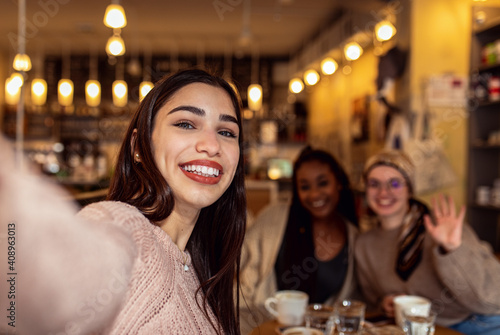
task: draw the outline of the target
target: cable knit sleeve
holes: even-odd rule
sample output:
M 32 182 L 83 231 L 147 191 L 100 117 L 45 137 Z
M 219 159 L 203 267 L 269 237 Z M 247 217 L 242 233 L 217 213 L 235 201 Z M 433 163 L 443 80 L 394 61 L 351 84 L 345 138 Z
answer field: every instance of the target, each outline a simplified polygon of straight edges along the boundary
M 440 253 L 437 246 L 434 251 L 435 265 L 438 275 L 444 284 L 451 292 L 461 304 L 469 308 L 472 313 L 485 314 L 496 314 L 500 312 L 500 287 L 498 284 L 500 281 L 500 263 L 493 254 L 490 247 L 487 243 L 480 241 L 472 229 L 465 224 L 463 234 L 463 241 L 461 246 L 454 251 L 444 255 Z
M 2 280 L 0 287 L 0 304 L 5 313 L 4 306 L 13 306 L 9 319 L 2 317 L 0 332 L 16 331 L 22 334 L 54 334 L 63 333 L 86 334 L 105 327 L 113 321 L 125 296 L 135 253 L 132 240 L 124 230 L 116 226 L 106 224 L 104 215 L 99 225 L 94 221 L 88 222 L 82 217 L 76 217 L 77 208 L 70 204 L 69 197 L 56 186 L 38 176 L 18 171 L 14 165 L 11 148 L 0 139 L 3 162 L 0 166 L 0 263 L 0 276 Z M 7 262 L 7 245 L 12 247 L 11 262 Z M 5 285 L 7 275 L 10 285 Z

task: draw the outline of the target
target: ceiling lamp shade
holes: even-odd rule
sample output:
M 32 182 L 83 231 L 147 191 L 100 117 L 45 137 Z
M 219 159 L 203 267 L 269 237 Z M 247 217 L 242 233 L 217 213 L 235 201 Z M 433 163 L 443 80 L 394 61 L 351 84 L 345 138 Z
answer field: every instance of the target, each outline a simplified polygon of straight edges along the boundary
M 106 51 L 108 55 L 119 56 L 125 54 L 125 46 L 124 42 L 119 33 L 114 33 L 108 40 L 106 46 Z
M 326 75 L 330 75 L 336 72 L 338 65 L 336 61 L 332 58 L 328 57 L 321 62 L 321 69 L 322 73 Z
M 344 50 L 345 56 L 347 60 L 356 60 L 362 55 L 363 51 L 361 47 L 358 43 L 354 42 L 349 42 L 351 43 L 346 44 L 344 48 Z
M 30 58 L 27 54 L 16 54 L 16 55 L 13 62 L 13 68 L 17 71 L 22 71 L 26 72 L 30 70 L 31 70 L 32 66 Z
M 127 22 L 124 9 L 121 5 L 117 4 L 111 4 L 107 6 L 104 17 L 104 22 L 105 26 L 116 29 L 117 28 L 122 28 L 126 26 Z
M 291 80 L 289 84 L 289 90 L 293 93 L 297 94 L 301 92 L 304 88 L 304 85 L 301 79 L 297 78 L 295 78 Z
M 141 102 L 144 98 L 154 86 L 152 82 L 148 81 L 144 81 L 140 83 L 139 92 L 140 96 L 140 100 Z
M 73 102 L 74 86 L 73 82 L 71 80 L 67 79 L 61 79 L 58 83 L 58 100 L 60 105 L 66 107 L 67 107 L 71 106 Z
M 99 106 L 101 99 L 101 87 L 99 81 L 95 80 L 88 80 L 85 85 L 85 91 L 86 101 L 87 105 L 91 107 L 95 107 Z
M 263 98 L 262 86 L 258 84 L 253 84 L 248 87 L 248 105 L 251 110 L 255 111 L 259 111 L 262 107 L 262 96 Z
M 47 93 L 47 82 L 43 79 L 33 79 L 31 85 L 31 101 L 33 105 L 40 106 L 44 105 L 46 103 Z
M 14 105 L 18 104 L 20 97 L 21 88 L 24 82 L 22 75 L 18 73 L 13 73 L 10 77 L 6 79 L 5 86 L 5 99 L 6 103 L 10 105 Z
M 124 107 L 127 105 L 128 101 L 128 87 L 126 82 L 122 80 L 115 80 L 112 85 L 112 94 L 113 104 L 117 107 Z
M 312 69 L 308 70 L 304 73 L 304 80 L 307 85 L 312 86 L 318 83 L 320 78 L 318 72 Z
M 377 40 L 382 42 L 383 41 L 387 41 L 391 39 L 396 33 L 396 30 L 393 24 L 387 20 L 386 20 L 379 22 L 375 27 L 375 31 Z

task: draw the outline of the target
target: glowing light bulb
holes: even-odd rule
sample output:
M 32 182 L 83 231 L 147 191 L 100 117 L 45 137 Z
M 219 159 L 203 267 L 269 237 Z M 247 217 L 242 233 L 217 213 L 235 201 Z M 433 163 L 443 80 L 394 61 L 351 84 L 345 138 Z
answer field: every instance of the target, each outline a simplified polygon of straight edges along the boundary
M 321 66 L 322 73 L 326 75 L 330 75 L 334 73 L 337 70 L 338 66 L 337 62 L 332 58 L 328 57 L 329 58 L 326 58 L 322 61 Z
M 356 60 L 362 55 L 363 51 L 361 47 L 358 43 L 354 42 L 350 42 L 345 46 L 344 51 L 346 59 L 351 60 Z
M 310 69 L 311 70 L 307 70 L 304 75 L 304 80 L 306 84 L 311 86 L 314 85 L 319 82 L 320 77 L 317 71 Z
M 45 80 L 41 79 L 33 79 L 31 87 L 31 100 L 33 104 L 37 106 L 41 106 L 45 104 L 47 95 L 47 84 Z
M 108 5 L 105 12 L 104 19 L 103 21 L 106 26 L 112 28 L 122 28 L 126 26 L 127 22 L 124 9 L 121 5 L 117 4 L 111 4 L 109 5 Z
M 295 78 L 291 80 L 289 84 L 289 90 L 294 93 L 297 94 L 301 92 L 304 88 L 304 85 L 301 79 L 297 78 Z
M 140 100 L 141 102 L 144 98 L 154 86 L 152 82 L 148 81 L 145 81 L 141 82 L 139 90 L 140 92 Z

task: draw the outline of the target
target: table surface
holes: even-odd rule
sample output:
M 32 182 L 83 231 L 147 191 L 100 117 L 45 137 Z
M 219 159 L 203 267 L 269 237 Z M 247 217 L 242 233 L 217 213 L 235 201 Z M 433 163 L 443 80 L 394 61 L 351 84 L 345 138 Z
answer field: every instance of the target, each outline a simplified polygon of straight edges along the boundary
M 278 329 L 281 325 L 275 320 L 271 320 L 273 321 L 268 321 L 263 323 L 251 331 L 250 335 L 279 335 Z M 437 326 L 436 327 L 434 335 L 462 335 L 462 333 L 456 331 L 445 327 Z

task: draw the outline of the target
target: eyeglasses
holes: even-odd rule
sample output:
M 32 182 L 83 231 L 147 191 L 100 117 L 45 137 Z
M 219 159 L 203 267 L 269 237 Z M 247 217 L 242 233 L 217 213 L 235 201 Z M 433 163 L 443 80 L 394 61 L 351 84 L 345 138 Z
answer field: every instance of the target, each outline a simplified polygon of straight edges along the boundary
M 368 179 L 366 185 L 368 190 L 375 191 L 381 191 L 383 187 L 384 188 L 388 191 L 395 192 L 402 190 L 403 188 L 406 184 L 404 180 L 397 178 L 392 178 L 385 182 L 381 182 L 380 180 L 374 179 Z

